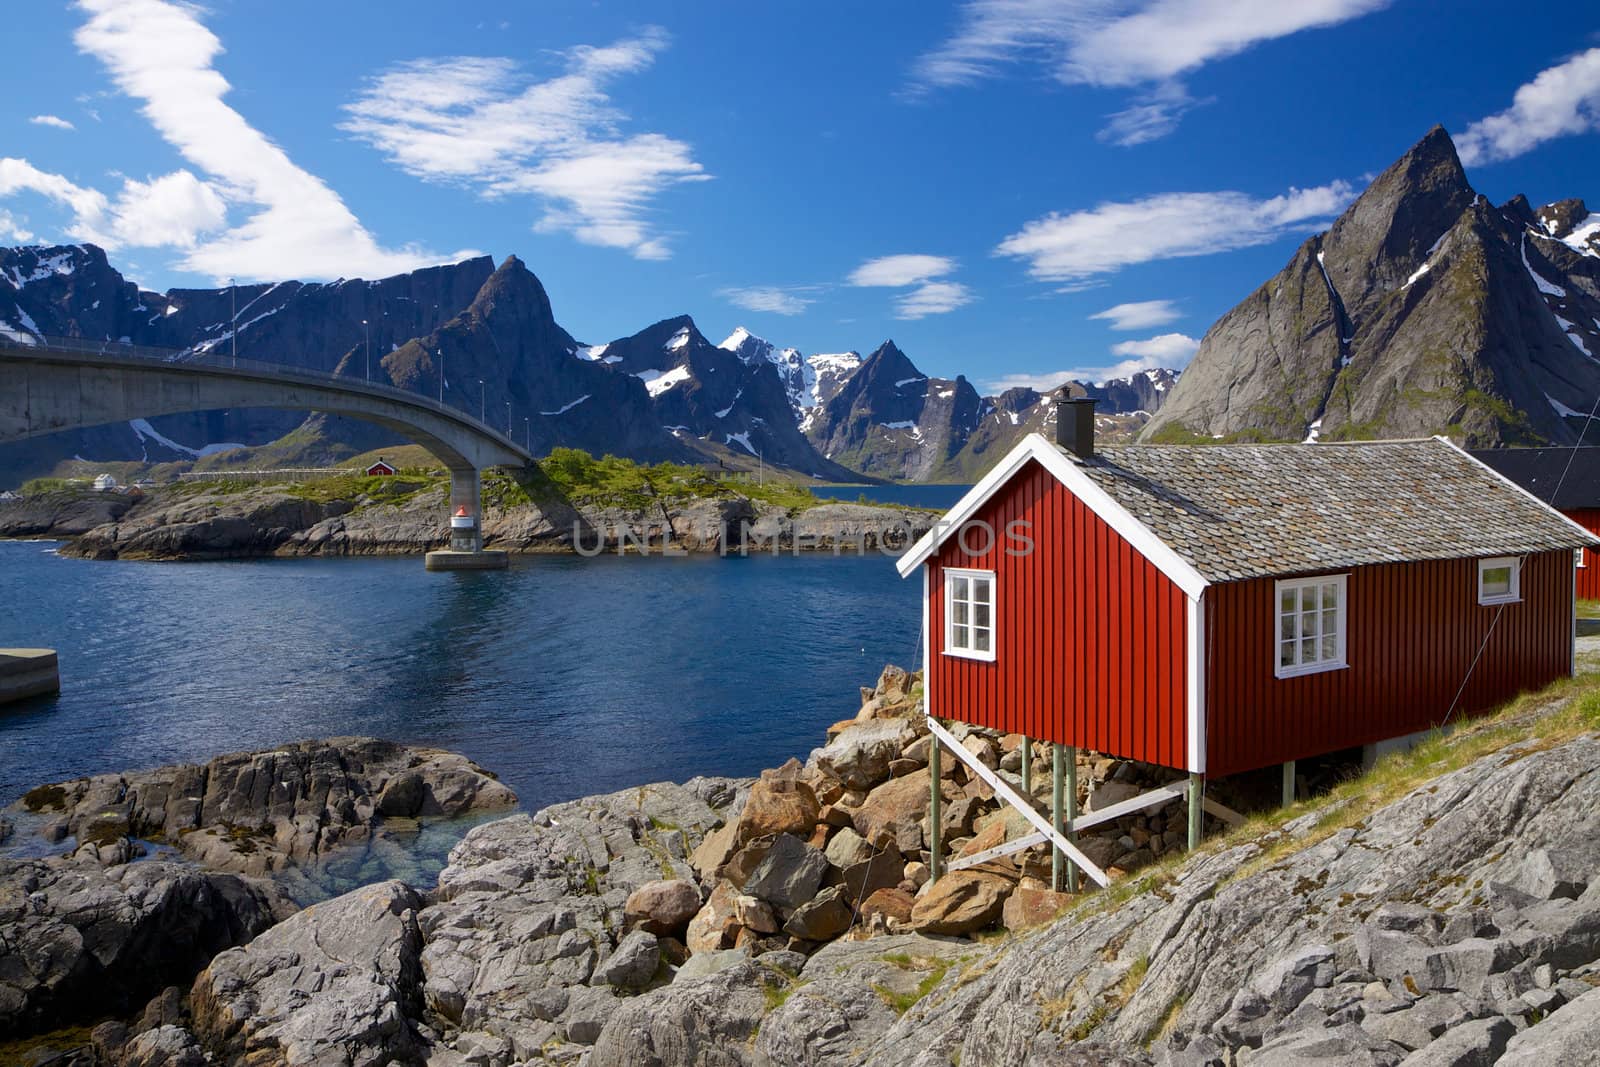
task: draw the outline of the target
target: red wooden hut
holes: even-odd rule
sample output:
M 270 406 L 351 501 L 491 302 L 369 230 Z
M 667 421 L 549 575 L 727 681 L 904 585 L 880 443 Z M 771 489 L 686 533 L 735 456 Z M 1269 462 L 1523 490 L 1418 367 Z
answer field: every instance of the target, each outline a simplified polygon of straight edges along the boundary
M 1473 451 L 1472 455 L 1592 533 L 1600 534 L 1600 447 L 1511 448 Z M 1576 551 L 1576 595 L 1582 599 L 1600 599 L 1600 555 L 1591 549 L 1583 548 Z
M 1092 399 L 1060 401 L 1055 442 L 1033 433 L 1010 452 L 898 563 L 902 576 L 923 572 L 925 690 L 930 721 L 955 720 L 1189 772 L 1191 842 L 1197 837 L 1203 780 L 1401 737 L 1482 711 L 1571 671 L 1574 663 L 1574 549 L 1600 547 L 1600 540 L 1442 438 L 1361 444 L 1095 447 Z M 1057 814 L 1057 827 L 1034 824 L 1064 850 L 1063 831 L 1088 825 Z
M 396 469 L 385 461 L 380 457 L 377 461 L 364 470 L 367 477 L 392 476 L 396 474 Z

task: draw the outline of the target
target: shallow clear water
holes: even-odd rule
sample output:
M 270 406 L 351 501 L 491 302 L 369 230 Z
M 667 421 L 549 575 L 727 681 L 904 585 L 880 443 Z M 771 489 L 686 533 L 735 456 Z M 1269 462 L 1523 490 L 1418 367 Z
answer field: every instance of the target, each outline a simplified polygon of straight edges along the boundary
M 0 646 L 52 646 L 61 654 L 62 694 L 0 709 L 0 807 L 37 784 L 80 775 L 154 766 L 311 737 L 366 734 L 460 750 L 492 770 L 517 791 L 526 808 L 646 782 L 705 774 L 749 775 L 819 745 L 826 725 L 856 712 L 859 685 L 872 684 L 885 661 L 915 667 L 920 634 L 919 582 L 898 579 L 891 560 L 881 555 L 732 558 L 527 557 L 498 573 L 429 574 L 419 559 L 279 560 L 178 564 L 100 563 L 57 557 L 48 543 L 0 542 Z

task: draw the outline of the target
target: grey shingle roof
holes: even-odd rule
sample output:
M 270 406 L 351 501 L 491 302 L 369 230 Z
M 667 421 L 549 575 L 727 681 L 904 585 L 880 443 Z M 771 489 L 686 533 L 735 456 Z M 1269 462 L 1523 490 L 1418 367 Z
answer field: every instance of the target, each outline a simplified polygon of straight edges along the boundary
M 1422 440 L 1357 444 L 1172 446 L 1105 446 L 1079 467 L 1098 485 L 1211 582 L 1219 582 L 1383 563 L 1518 554 L 1600 543 L 1443 441 Z

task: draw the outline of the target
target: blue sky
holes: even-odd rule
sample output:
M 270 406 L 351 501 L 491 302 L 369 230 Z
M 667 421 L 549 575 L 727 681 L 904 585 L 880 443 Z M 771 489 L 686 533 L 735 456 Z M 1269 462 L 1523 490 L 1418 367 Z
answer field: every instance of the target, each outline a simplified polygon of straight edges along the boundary
M 967 376 L 984 389 L 1145 365 L 1182 365 L 1208 326 L 1280 267 L 1298 242 L 1323 225 L 1376 173 L 1439 122 L 1456 135 L 1474 185 L 1492 199 L 1600 197 L 1600 13 L 1583 4 L 1407 0 L 993 0 L 805 4 L 492 2 L 465 5 L 221 0 L 199 7 L 156 0 L 32 1 L 7 11 L 9 91 L 0 103 L 0 244 L 95 240 L 127 275 L 152 289 L 250 279 L 376 277 L 472 252 L 521 256 L 549 288 L 559 321 L 583 341 L 605 341 L 685 312 L 716 342 L 738 325 L 807 353 L 870 349 L 890 336 L 928 373 Z

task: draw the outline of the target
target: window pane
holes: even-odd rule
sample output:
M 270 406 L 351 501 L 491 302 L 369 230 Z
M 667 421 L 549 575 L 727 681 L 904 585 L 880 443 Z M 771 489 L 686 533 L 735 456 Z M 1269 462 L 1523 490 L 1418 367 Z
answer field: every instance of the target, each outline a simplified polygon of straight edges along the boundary
M 1292 588 L 1283 590 L 1280 599 L 1280 612 L 1285 614 L 1295 612 L 1297 604 L 1297 594 Z
M 958 576 L 953 579 L 953 596 L 958 599 L 964 600 L 969 599 L 969 581 L 966 577 Z
M 1317 633 L 1317 615 L 1314 610 L 1301 614 L 1300 619 L 1300 636 L 1304 638 L 1315 637 Z
M 953 621 L 958 625 L 965 625 L 970 621 L 969 610 L 969 604 L 964 601 L 957 601 L 953 606 Z
M 974 630 L 975 641 L 974 646 L 977 651 L 987 652 L 990 648 L 990 631 L 983 629 Z
M 956 625 L 952 627 L 952 647 L 959 649 L 966 649 L 970 647 L 968 626 L 962 625 Z
M 1337 659 L 1337 636 L 1331 632 L 1326 632 L 1321 639 L 1320 659 L 1325 662 L 1330 662 Z
M 1297 636 L 1296 631 L 1296 620 L 1294 615 L 1290 614 L 1285 614 L 1280 617 L 1280 640 L 1291 640 Z
M 1331 583 L 1322 586 L 1322 606 L 1324 610 L 1333 609 L 1337 607 L 1338 594 L 1338 585 Z
M 990 605 L 987 603 L 978 603 L 974 605 L 973 614 L 973 621 L 975 625 L 982 627 L 988 627 L 991 625 L 990 620 Z
M 1486 568 L 1482 571 L 1482 593 L 1486 596 L 1502 596 L 1509 595 L 1511 588 L 1511 570 L 1509 566 Z
M 1314 611 L 1317 605 L 1316 600 L 1316 592 L 1314 587 L 1308 586 L 1301 588 L 1300 593 L 1301 598 L 1300 603 L 1301 611 Z
M 1333 610 L 1326 610 L 1322 613 L 1321 626 L 1321 633 L 1324 638 L 1333 637 L 1337 632 L 1337 612 Z
M 1295 665 L 1295 655 L 1296 643 L 1292 640 L 1280 643 L 1280 667 L 1291 667 Z
M 973 585 L 973 601 L 991 602 L 990 583 L 989 579 L 975 579 Z
M 1312 637 L 1304 637 L 1300 643 L 1300 663 L 1305 664 L 1317 662 L 1316 647 L 1316 640 Z

